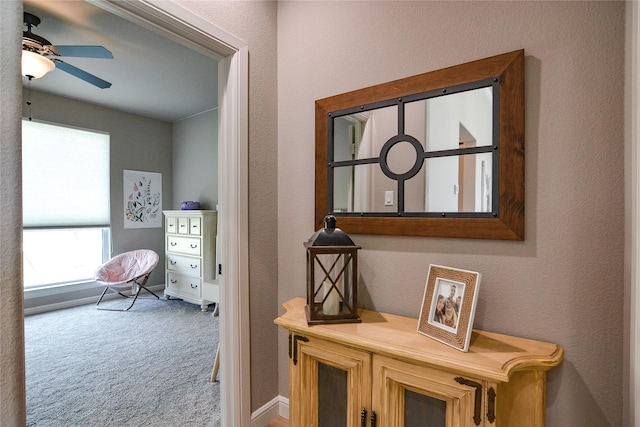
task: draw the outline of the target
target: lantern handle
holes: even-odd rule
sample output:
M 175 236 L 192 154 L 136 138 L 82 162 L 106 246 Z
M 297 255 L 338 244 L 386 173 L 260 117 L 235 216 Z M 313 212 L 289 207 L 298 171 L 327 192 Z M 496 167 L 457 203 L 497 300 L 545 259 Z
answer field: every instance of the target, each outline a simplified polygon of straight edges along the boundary
M 332 215 L 328 215 L 324 218 L 325 228 L 326 229 L 335 229 L 336 227 L 336 217 Z

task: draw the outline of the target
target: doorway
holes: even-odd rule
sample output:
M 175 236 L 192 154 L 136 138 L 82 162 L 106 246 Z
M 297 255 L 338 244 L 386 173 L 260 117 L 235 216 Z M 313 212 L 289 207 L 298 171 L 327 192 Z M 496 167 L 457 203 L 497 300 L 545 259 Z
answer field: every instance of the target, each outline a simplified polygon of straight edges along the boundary
M 248 46 L 241 40 L 177 5 L 166 1 L 144 2 L 112 2 L 101 0 L 94 4 L 142 25 L 150 26 L 166 35 L 219 58 L 218 78 L 219 92 L 219 183 L 225 183 L 219 187 L 219 215 L 220 261 L 223 266 L 223 274 L 220 278 L 220 294 L 224 305 L 220 313 L 220 341 L 221 377 L 229 380 L 222 382 L 221 393 L 222 425 L 250 426 L 250 369 L 248 348 L 240 343 L 249 341 L 248 292 Z
M 225 307 L 220 311 L 221 377 L 226 379 L 221 386 L 222 425 L 250 426 L 250 399 L 249 356 L 248 347 L 240 344 L 249 341 L 248 296 L 248 49 L 245 43 L 174 3 L 160 1 L 138 2 L 112 2 L 108 0 L 94 0 L 95 5 L 139 24 L 164 33 L 168 37 L 190 45 L 219 59 L 218 73 L 219 95 L 219 182 L 224 183 L 219 189 L 220 262 L 224 267 L 220 282 L 220 294 Z M 210 358 L 213 364 L 214 355 Z

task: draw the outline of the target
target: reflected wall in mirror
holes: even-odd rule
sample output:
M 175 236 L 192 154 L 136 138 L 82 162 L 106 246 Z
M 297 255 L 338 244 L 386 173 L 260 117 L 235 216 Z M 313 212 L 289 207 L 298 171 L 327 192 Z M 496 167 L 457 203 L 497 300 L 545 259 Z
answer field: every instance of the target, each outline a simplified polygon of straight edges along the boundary
M 358 112 L 343 111 L 331 114 L 333 161 L 329 164 L 328 177 L 333 179 L 333 212 L 350 213 L 396 213 L 400 215 L 412 215 L 421 213 L 464 212 L 492 212 L 491 187 L 486 186 L 492 182 L 492 157 L 498 153 L 492 148 L 499 142 L 494 140 L 493 104 L 493 85 L 499 84 L 492 80 L 481 84 L 479 88 L 453 93 L 450 89 L 446 97 L 440 92 L 409 97 L 408 101 L 394 100 L 395 105 Z
M 328 213 L 337 216 L 342 230 L 354 233 L 524 240 L 524 50 L 512 52 L 316 101 L 316 229 Z

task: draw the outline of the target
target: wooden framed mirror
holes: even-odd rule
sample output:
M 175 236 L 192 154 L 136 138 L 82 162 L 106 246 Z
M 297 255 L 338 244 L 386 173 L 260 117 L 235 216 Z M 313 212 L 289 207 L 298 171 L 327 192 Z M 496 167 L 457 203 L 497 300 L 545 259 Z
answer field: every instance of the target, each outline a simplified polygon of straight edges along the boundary
M 327 214 L 335 215 L 339 227 L 347 233 L 514 240 L 524 240 L 524 50 L 519 50 L 322 99 L 316 101 L 315 228 L 320 229 Z

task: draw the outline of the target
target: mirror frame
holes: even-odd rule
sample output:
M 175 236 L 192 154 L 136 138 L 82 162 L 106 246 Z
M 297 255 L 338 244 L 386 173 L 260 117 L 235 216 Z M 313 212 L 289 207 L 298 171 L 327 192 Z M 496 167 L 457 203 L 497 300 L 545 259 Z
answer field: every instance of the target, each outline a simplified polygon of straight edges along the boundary
M 315 101 L 315 230 L 322 228 L 325 216 L 330 214 L 338 219 L 338 227 L 347 233 L 431 237 L 449 237 L 506 240 L 524 240 L 524 49 L 499 55 L 365 88 Z M 328 185 L 329 121 L 333 112 L 424 92 L 445 89 L 451 86 L 471 83 L 490 78 L 500 80 L 499 106 L 499 146 L 494 148 L 499 150 L 499 172 L 498 195 L 498 211 L 489 218 L 466 218 L 459 214 L 454 217 L 399 217 L 396 213 L 389 216 L 363 216 L 343 215 L 339 212 L 328 212 Z

